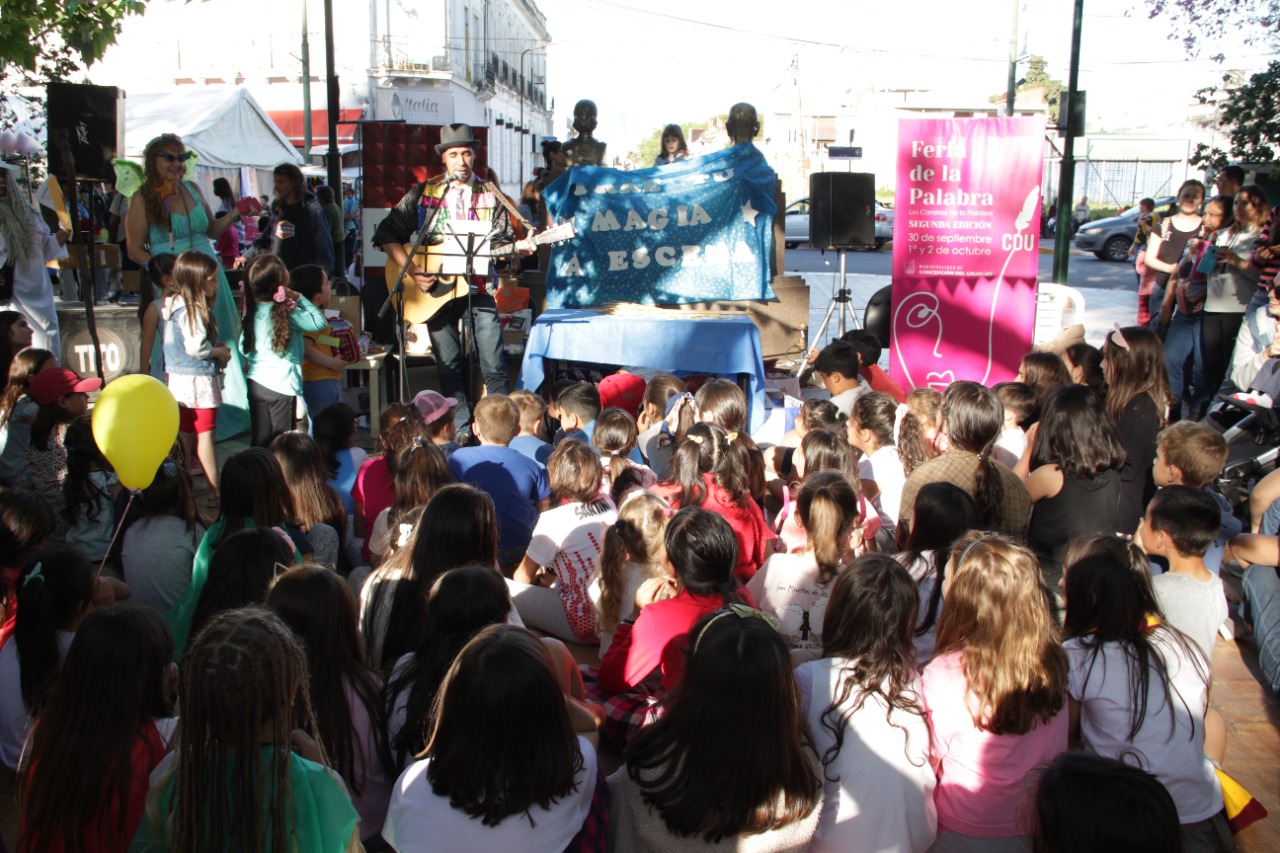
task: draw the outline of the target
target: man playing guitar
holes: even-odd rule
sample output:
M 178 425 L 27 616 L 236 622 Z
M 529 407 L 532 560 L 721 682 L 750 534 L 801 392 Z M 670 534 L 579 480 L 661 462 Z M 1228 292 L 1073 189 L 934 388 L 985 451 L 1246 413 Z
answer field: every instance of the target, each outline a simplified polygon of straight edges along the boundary
M 474 176 L 475 149 L 480 145 L 468 124 L 454 123 L 441 128 L 441 143 L 435 147 L 443 159 L 445 174 L 413 187 L 379 224 L 371 240 L 389 257 L 388 271 L 409 264 L 404 287 L 415 287 L 425 294 L 437 285 L 437 278 L 409 259 L 405 244 L 413 244 L 416 233 L 425 226 L 431 229 L 424 246 L 443 242 L 442 229 L 450 219 L 488 221 L 494 224 L 488 235 L 491 250 L 513 245 L 520 256 L 534 253 L 533 240 L 516 241 L 511 221 L 492 187 Z M 460 436 L 468 433 L 471 417 L 458 321 L 464 321 L 475 348 L 488 394 L 508 394 L 509 383 L 502 346 L 502 337 L 495 299 L 496 287 L 485 268 L 470 283 L 470 295 L 452 299 L 427 321 L 430 342 L 436 360 L 441 394 L 459 400 L 454 415 Z

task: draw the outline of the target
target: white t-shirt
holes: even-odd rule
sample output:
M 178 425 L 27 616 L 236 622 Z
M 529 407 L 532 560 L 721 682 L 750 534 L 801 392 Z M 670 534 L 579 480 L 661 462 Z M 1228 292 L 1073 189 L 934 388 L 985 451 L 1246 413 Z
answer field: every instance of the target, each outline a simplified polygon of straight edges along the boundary
M 830 583 L 823 585 L 819 583 L 819 570 L 813 553 L 807 551 L 799 554 L 779 553 L 771 555 L 746 585 L 760 610 L 773 614 L 780 620 L 779 632 L 792 650 L 807 653 L 796 656 L 803 659 L 821 655 L 823 622 L 830 592 Z
M 591 583 L 598 573 L 605 532 L 617 519 L 617 513 L 610 502 L 607 509 L 596 511 L 600 502 L 589 504 L 573 502 L 544 511 L 539 517 L 526 553 L 529 558 L 539 565 L 552 569 L 557 577 L 556 588 L 560 595 L 570 627 L 579 638 L 594 638 L 596 634 L 596 609 L 590 593 Z
M 389 518 L 390 506 L 380 512 L 377 516 L 367 539 L 370 552 L 381 557 L 387 553 L 389 544 L 394 540 L 389 537 Z M 413 530 L 413 525 L 401 522 L 394 538 L 397 548 L 407 547 Z
M 1020 460 L 1027 446 L 1026 433 L 1019 427 L 1005 427 L 993 447 L 992 454 L 994 458 L 1012 469 Z
M 874 481 L 879 488 L 879 493 L 872 502 L 884 529 L 890 533 L 896 532 L 903 488 L 907 480 L 897 447 L 890 445 L 881 447 L 873 453 L 860 459 L 858 463 L 858 479 Z
M 852 851 L 925 850 L 935 841 L 937 817 L 932 795 L 937 780 L 930 760 L 930 735 L 925 716 L 895 709 L 886 714 L 887 705 L 879 696 L 870 698 L 845 721 L 842 747 L 823 774 L 824 798 L 818 829 L 808 850 L 834 853 Z M 834 735 L 821 718 L 838 693 L 842 667 L 853 662 L 842 658 L 823 658 L 799 665 L 795 672 L 803 712 L 813 734 L 816 753 L 822 758 L 835 743 Z M 846 715 L 860 695 L 856 689 L 842 708 Z M 911 686 L 918 698 L 921 689 L 917 678 Z
M 586 739 L 578 737 L 584 765 L 575 776 L 576 790 L 545 809 L 534 806 L 529 813 L 509 816 L 496 826 L 489 826 L 450 805 L 447 798 L 434 794 L 426 773 L 430 758 L 412 763 L 395 783 L 382 835 L 399 853 L 433 853 L 440 850 L 449 853 L 491 853 L 495 851 L 519 851 L 523 853 L 562 853 L 581 828 L 590 809 L 597 773 L 597 759 L 594 749 Z
M 16 771 L 26 737 L 32 721 L 22 696 L 20 666 L 16 640 L 11 637 L 0 650 L 0 761 L 5 767 Z M 59 630 L 57 634 L 60 656 L 64 657 L 74 637 L 75 633 Z
M 1170 793 L 1183 825 L 1213 817 L 1223 806 L 1222 793 L 1214 768 L 1204 753 L 1204 717 L 1207 701 L 1207 671 L 1202 676 L 1187 650 L 1162 627 L 1152 632 L 1152 643 L 1167 665 L 1172 708 L 1166 701 L 1159 680 L 1150 674 L 1146 716 L 1134 738 L 1129 741 L 1131 699 L 1128 661 L 1119 643 L 1107 643 L 1096 654 L 1077 637 L 1063 643 L 1069 657 L 1069 694 L 1081 703 L 1080 718 L 1081 739 L 1086 748 L 1097 754 L 1135 764 L 1155 775 Z

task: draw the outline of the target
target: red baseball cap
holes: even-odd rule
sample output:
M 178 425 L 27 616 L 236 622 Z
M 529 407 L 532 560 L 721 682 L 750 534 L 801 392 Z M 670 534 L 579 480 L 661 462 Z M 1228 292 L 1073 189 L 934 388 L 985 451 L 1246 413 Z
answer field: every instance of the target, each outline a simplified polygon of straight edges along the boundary
M 102 381 L 97 378 L 82 379 L 76 372 L 65 368 L 51 368 L 40 372 L 31 378 L 27 394 L 35 403 L 42 405 L 55 402 L 62 397 L 74 393 L 86 393 L 98 390 L 102 387 Z
M 646 381 L 641 377 L 634 374 L 619 372 L 606 377 L 597 385 L 602 408 L 618 407 L 624 409 L 634 417 L 639 412 L 646 389 Z

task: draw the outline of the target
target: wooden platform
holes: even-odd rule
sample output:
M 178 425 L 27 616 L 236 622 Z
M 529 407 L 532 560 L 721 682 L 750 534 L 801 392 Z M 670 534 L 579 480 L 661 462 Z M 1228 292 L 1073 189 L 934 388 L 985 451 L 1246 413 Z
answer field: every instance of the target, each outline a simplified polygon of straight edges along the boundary
M 1210 702 L 1225 718 L 1229 735 L 1223 769 L 1254 795 L 1271 812 L 1268 817 L 1254 824 L 1236 837 L 1240 853 L 1269 853 L 1280 850 L 1280 699 L 1265 686 L 1258 666 L 1257 649 L 1249 640 L 1233 642 L 1219 638 L 1214 649 L 1214 683 Z

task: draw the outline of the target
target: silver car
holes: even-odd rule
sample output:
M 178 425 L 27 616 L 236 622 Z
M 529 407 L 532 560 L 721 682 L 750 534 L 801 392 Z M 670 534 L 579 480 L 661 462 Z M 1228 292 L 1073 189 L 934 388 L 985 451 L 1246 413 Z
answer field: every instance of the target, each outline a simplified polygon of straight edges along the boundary
M 785 211 L 784 223 L 786 248 L 791 249 L 797 248 L 801 244 L 808 244 L 810 233 L 810 203 L 808 197 L 789 204 Z M 875 208 L 874 249 L 879 250 L 892 239 L 894 214 L 893 209 L 876 200 Z
M 1091 252 L 1100 260 L 1117 261 L 1125 261 L 1129 255 L 1129 250 L 1137 234 L 1139 209 L 1136 204 L 1128 210 L 1117 216 L 1085 223 L 1074 236 L 1074 248 Z M 1173 196 L 1155 199 L 1155 211 L 1163 211 L 1174 201 Z

